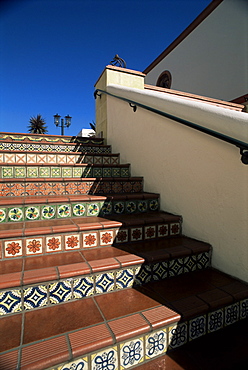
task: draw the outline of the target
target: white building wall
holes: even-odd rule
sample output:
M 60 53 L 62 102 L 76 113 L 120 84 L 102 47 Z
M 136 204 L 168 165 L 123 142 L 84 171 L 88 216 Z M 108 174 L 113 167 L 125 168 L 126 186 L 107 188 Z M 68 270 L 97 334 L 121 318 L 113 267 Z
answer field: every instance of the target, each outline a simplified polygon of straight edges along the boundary
M 229 101 L 247 93 L 248 89 L 248 0 L 224 0 L 211 14 L 170 53 L 156 66 L 148 73 L 144 83 L 155 85 L 160 74 L 165 70 L 169 70 L 172 75 L 172 89 Z
M 182 125 L 178 123 L 140 108 L 134 113 L 128 103 L 112 97 L 107 96 L 108 134 L 108 144 L 112 144 L 112 149 L 121 153 L 122 163 L 131 163 L 132 176 L 144 176 L 144 185 L 145 191 L 159 193 L 161 197 L 161 209 L 173 213 L 183 215 L 183 233 L 191 237 L 208 242 L 213 246 L 213 266 L 218 269 L 248 282 L 248 183 L 248 166 L 241 163 L 239 149 L 234 146 Z M 168 94 L 122 87 L 114 85 L 106 87 L 109 92 L 141 103 L 193 122 L 243 141 L 248 142 L 248 113 L 239 112 L 202 102 L 192 101 Z

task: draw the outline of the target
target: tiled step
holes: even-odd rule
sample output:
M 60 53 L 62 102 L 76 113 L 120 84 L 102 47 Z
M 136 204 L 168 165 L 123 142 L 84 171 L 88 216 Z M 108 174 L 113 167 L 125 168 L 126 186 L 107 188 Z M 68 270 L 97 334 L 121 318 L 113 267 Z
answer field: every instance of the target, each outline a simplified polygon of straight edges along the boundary
M 209 244 L 183 236 L 178 236 L 180 237 L 155 240 L 151 240 L 148 242 L 142 242 L 122 245 L 120 248 L 125 251 L 136 255 L 142 257 L 145 261 L 135 279 L 135 284 L 145 284 L 149 282 L 161 280 L 198 270 L 202 270 L 211 266 L 211 257 L 212 249 Z
M 149 361 L 164 355 L 167 350 L 173 350 L 186 343 L 199 338 L 208 333 L 212 333 L 248 317 L 248 285 L 213 269 L 198 271 L 161 282 L 151 283 L 137 289 L 128 289 L 53 306 L 38 309 L 34 311 L 28 311 L 21 314 L 17 313 L 0 319 L 1 332 L 5 333 L 0 345 L 0 364 L 7 370 L 16 368 L 29 370 L 33 369 L 40 370 L 51 368 L 55 370 L 83 368 L 92 370 L 103 365 L 110 366 L 112 370 L 131 369 L 137 366 L 149 369 Z
M 0 197 L 0 223 L 10 222 L 39 220 L 48 219 L 56 219 L 87 216 L 108 216 L 121 213 L 126 213 L 130 214 L 135 213 L 144 213 L 144 208 L 150 211 L 159 211 L 159 195 L 150 193 L 130 193 L 128 194 L 117 194 L 101 196 L 91 195 L 65 195 L 46 197 L 42 196 L 17 197 Z
M 0 154 L 0 162 L 2 165 L 7 164 L 41 164 L 61 164 L 68 164 L 72 165 L 81 163 L 103 165 L 118 165 L 120 162 L 120 158 L 119 154 L 106 153 L 106 154 L 98 153 L 100 154 L 89 154 L 82 152 L 50 152 L 52 151 L 47 152 L 42 150 L 42 152 L 38 151 L 32 151 L 32 153 L 23 151 L 15 151 L 12 149 L 11 151 L 5 150 L 7 151 L 2 150 Z
M 192 272 L 187 274 L 156 282 L 151 282 L 136 288 L 141 292 L 174 310 L 181 315 L 181 322 L 173 332 L 173 336 L 169 347 L 175 348 L 209 333 L 219 330 L 240 320 L 248 318 L 248 284 L 240 281 L 228 275 L 211 268 L 205 270 Z
M 91 154 L 111 154 L 111 146 L 107 145 L 97 144 L 93 144 L 95 143 L 89 141 L 88 143 L 84 142 L 72 142 L 68 143 L 63 141 L 63 139 L 55 141 L 44 141 L 44 138 L 43 141 L 36 141 L 38 142 L 26 140 L 0 141 L 0 151 L 10 151 L 37 152 L 37 151 L 41 152 L 58 152 L 56 153 L 65 152 L 81 152 Z
M 84 195 L 91 194 L 96 194 L 94 195 L 113 193 L 111 194 L 126 193 L 136 193 L 143 192 L 143 177 L 133 177 L 125 178 L 115 177 L 113 178 L 56 178 L 16 179 L 10 179 L 8 178 L 0 179 L 0 188 L 2 196 L 40 196 L 63 195 L 76 195 L 80 194 Z
M 145 214 L 140 214 L 132 215 L 131 222 L 124 222 L 112 219 L 97 217 L 81 217 L 64 219 L 9 223 L 7 229 L 5 223 L 0 223 L 1 258 L 5 259 L 36 255 L 44 255 L 59 252 L 65 252 L 67 251 L 110 246 L 114 244 L 118 247 L 124 243 L 178 236 L 181 234 L 181 217 L 161 212 L 153 212 Z M 169 232 L 165 232 L 168 228 Z
M 58 178 L 117 178 L 130 178 L 130 173 L 129 164 L 104 165 L 92 164 L 88 164 L 83 163 L 74 165 L 66 164 L 57 165 L 49 164 L 43 165 L 35 164 L 18 164 L 14 165 L 8 164 L 1 166 L 0 171 L 0 178 L 5 179 L 12 181 L 15 179 L 28 179 L 51 178 L 51 180 Z
M 104 139 L 103 138 L 89 137 L 73 136 L 69 136 L 38 134 L 15 133 L 1 132 L 0 133 L 0 142 L 21 142 L 44 143 L 48 143 L 57 144 L 64 143 L 62 144 L 79 143 L 92 144 L 99 145 L 103 145 L 104 141 Z
M 0 286 L 1 290 L 0 297 L 0 317 L 12 314 L 19 312 L 39 309 L 43 307 L 49 307 L 70 301 L 74 301 L 85 298 L 132 287 L 135 277 L 144 261 L 141 257 L 119 250 L 113 247 L 105 247 L 100 249 L 96 249 L 63 253 L 56 253 L 52 255 L 31 257 L 19 259 L 0 261 Z
M 92 370 L 97 369 L 126 369 L 133 365 L 144 363 L 157 356 L 165 353 L 171 336 L 171 332 L 180 318 L 178 314 L 154 300 L 132 289 L 110 293 L 92 298 L 65 303 L 61 305 L 48 307 L 37 310 L 9 316 L 0 319 L 0 332 L 5 333 L 0 345 L 0 367 L 6 370 L 12 369 L 31 370 L 43 370 L 51 367 L 55 370 L 76 368 Z

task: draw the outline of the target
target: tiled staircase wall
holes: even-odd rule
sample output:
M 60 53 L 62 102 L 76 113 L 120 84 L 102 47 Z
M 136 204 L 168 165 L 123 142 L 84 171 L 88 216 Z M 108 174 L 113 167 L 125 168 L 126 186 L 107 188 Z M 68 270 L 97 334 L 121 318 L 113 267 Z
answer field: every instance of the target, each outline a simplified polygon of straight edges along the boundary
M 103 144 L 103 139 L 0 133 L 0 185 L 1 189 L 0 210 L 0 246 L 1 250 L 0 267 L 1 276 L 0 289 L 0 327 L 7 337 L 1 347 L 0 364 L 5 370 L 14 369 L 105 369 L 112 370 L 132 368 L 149 361 L 166 352 L 202 335 L 248 316 L 248 290 L 246 285 L 238 285 L 220 290 L 220 286 L 235 283 L 209 270 L 211 263 L 211 245 L 183 236 L 182 229 L 182 217 L 161 211 L 159 195 L 144 192 L 142 178 L 132 177 L 129 164 L 120 164 L 119 154 L 111 153 L 111 147 Z M 193 288 L 195 277 L 200 281 L 211 280 L 211 294 L 200 299 Z M 184 293 L 190 290 L 194 297 L 187 298 Z M 189 286 L 181 292 L 184 281 Z M 176 301 L 172 292 L 179 291 Z M 77 313 L 81 319 L 77 323 Z M 164 288 L 161 284 L 170 284 Z

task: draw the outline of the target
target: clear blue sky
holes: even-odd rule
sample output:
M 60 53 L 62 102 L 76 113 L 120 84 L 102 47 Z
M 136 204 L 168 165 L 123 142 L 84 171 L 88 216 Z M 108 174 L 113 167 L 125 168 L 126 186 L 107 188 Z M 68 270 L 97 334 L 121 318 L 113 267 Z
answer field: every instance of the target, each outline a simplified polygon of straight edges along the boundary
M 30 117 L 40 113 L 46 120 L 49 134 L 60 134 L 60 129 L 53 124 L 53 115 L 58 113 L 63 117 L 68 114 L 72 116 L 72 126 L 65 130 L 65 135 L 75 135 L 83 128 L 89 128 L 89 122 L 95 121 L 95 102 L 93 97 L 94 85 L 101 73 L 117 53 L 125 60 L 129 69 L 143 71 L 209 4 L 212 0 L 45 0 L 2 0 L 0 4 L 0 132 L 26 132 Z

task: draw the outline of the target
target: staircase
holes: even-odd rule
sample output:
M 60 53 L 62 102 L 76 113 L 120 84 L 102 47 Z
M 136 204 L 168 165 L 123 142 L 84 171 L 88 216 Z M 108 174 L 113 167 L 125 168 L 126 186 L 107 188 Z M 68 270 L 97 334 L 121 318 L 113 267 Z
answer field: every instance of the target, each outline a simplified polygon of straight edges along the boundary
M 211 245 L 182 235 L 182 217 L 161 211 L 158 194 L 148 193 L 143 190 L 143 178 L 131 176 L 129 164 L 120 164 L 120 156 L 111 152 L 111 147 L 104 144 L 103 139 L 44 135 L 0 133 L 0 184 L 1 188 L 0 211 L 0 339 L 0 370 L 24 369 L 29 370 L 49 369 L 58 370 L 110 370 L 140 368 L 160 356 L 208 333 L 214 332 L 248 317 L 248 284 L 242 282 L 211 268 Z

